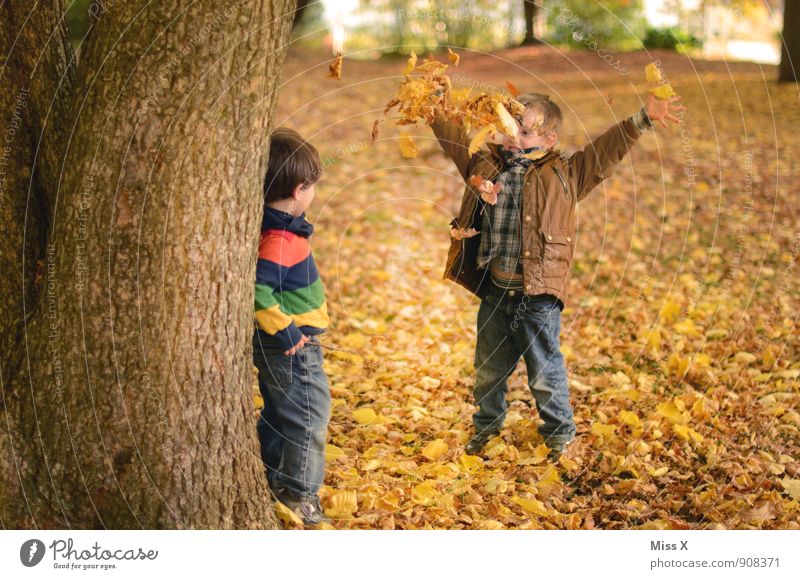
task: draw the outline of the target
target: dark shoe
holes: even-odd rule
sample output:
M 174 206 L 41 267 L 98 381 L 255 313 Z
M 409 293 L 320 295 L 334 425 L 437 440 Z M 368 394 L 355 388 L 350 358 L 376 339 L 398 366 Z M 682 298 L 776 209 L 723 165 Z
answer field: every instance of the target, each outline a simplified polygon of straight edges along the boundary
M 304 500 L 293 498 L 289 492 L 279 487 L 274 491 L 275 498 L 300 517 L 305 526 L 313 526 L 322 523 L 331 523 L 331 519 L 324 514 L 318 496 Z
M 480 453 L 490 439 L 498 435 L 498 432 L 488 432 L 485 431 L 474 434 L 465 447 L 465 453 L 469 455 L 476 455 Z

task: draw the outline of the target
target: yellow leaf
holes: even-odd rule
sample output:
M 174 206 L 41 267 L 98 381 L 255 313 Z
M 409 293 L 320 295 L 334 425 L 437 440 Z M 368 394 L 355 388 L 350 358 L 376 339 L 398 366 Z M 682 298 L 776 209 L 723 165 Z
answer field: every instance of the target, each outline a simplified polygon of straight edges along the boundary
M 282 503 L 277 500 L 274 505 L 275 514 L 282 523 L 284 528 L 303 528 L 304 524 L 301 518 L 297 514 Z
M 429 442 L 420 453 L 431 461 L 437 461 L 443 454 L 449 450 L 447 443 L 439 439 Z
M 352 414 L 357 423 L 363 425 L 375 424 L 378 420 L 378 416 L 374 410 L 370 408 L 361 408 L 353 411 Z
M 412 496 L 417 502 L 428 503 L 435 499 L 440 494 L 432 481 L 428 480 L 413 487 L 412 492 Z
M 734 358 L 737 363 L 744 364 L 749 364 L 755 362 L 758 358 L 753 354 L 748 352 L 740 351 L 735 354 Z
M 794 479 L 789 479 L 788 477 L 784 477 L 781 481 L 782 486 L 791 497 L 795 500 L 800 501 L 800 480 Z
M 685 411 L 685 407 L 682 402 L 675 400 L 671 400 L 657 405 L 656 411 L 660 415 L 666 418 L 671 422 L 677 424 L 687 423 L 689 419 L 689 415 Z
M 417 158 L 418 150 L 416 145 L 408 133 L 402 133 L 399 140 L 399 144 L 402 154 L 404 158 Z
M 344 450 L 334 445 L 328 444 L 325 450 L 325 457 L 326 461 L 332 461 L 341 458 L 345 458 L 346 454 Z
M 532 514 L 545 517 L 550 514 L 548 510 L 541 501 L 534 499 L 530 499 L 518 497 L 515 497 L 511 500 L 527 512 Z
M 404 75 L 409 75 L 413 71 L 416 66 L 417 61 L 418 57 L 414 51 L 412 51 L 410 56 L 407 62 L 407 66 L 403 72 Z
M 681 307 L 676 303 L 672 301 L 667 301 L 662 308 L 660 312 L 659 316 L 663 323 L 667 324 L 671 324 L 677 319 L 681 312 Z
M 651 63 L 645 66 L 645 70 L 646 78 L 647 82 L 654 83 L 661 82 L 662 78 L 662 74 L 661 71 L 656 63 Z
M 264 401 L 260 394 L 255 394 L 253 398 L 255 409 L 259 410 L 263 409 L 264 405 Z
M 494 133 L 495 129 L 494 125 L 489 124 L 478 131 L 478 133 L 474 136 L 469 145 L 468 151 L 468 155 L 471 156 L 477 152 L 480 148 L 490 137 Z
M 497 126 L 501 132 L 513 138 L 516 138 L 518 133 L 518 126 L 515 120 L 501 103 L 497 102 L 495 105 L 495 115 L 497 119 Z
M 615 431 L 615 426 L 610 424 L 605 424 L 596 422 L 592 424 L 591 431 L 594 435 L 607 439 L 613 436 Z
M 696 442 L 702 442 L 704 439 L 704 437 L 690 427 L 685 425 L 677 424 L 673 424 L 672 428 L 675 433 L 680 437 L 685 440 L 693 439 Z
M 468 455 L 464 454 L 459 459 L 461 464 L 462 470 L 470 474 L 473 474 L 479 471 L 483 468 L 483 460 L 480 456 Z
M 622 410 L 619 415 L 619 418 L 621 422 L 635 428 L 640 428 L 642 425 L 641 421 L 638 416 L 634 413 L 626 410 Z
M 668 82 L 657 87 L 651 88 L 650 92 L 655 95 L 658 99 L 662 100 L 666 100 L 673 96 L 677 94 Z
M 448 49 L 448 57 L 450 61 L 454 66 L 458 66 L 460 59 L 460 55 L 454 52 L 449 48 Z
M 357 494 L 355 490 L 343 490 L 335 491 L 328 499 L 328 506 L 325 510 L 325 514 L 332 518 L 350 518 L 356 511 L 358 507 L 357 498 Z
M 343 60 L 343 56 L 341 52 L 337 52 L 336 58 L 334 60 L 329 66 L 329 72 L 327 77 L 328 79 L 341 80 L 342 68 Z

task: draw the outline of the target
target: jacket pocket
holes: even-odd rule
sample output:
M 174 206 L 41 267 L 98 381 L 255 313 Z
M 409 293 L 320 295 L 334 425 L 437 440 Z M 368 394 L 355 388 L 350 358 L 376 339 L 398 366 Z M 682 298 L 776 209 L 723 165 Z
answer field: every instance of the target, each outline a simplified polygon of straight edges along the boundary
M 574 242 L 574 235 L 571 231 L 564 229 L 542 229 L 541 233 L 542 235 L 544 251 L 543 260 L 543 278 L 563 277 L 568 273 L 572 261 Z

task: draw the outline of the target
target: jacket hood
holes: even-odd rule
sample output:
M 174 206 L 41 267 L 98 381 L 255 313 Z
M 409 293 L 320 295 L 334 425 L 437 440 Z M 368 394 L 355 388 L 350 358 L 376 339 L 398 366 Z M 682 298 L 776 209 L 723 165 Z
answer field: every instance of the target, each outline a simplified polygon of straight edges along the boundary
M 262 231 L 273 229 L 284 230 L 303 237 L 309 237 L 313 232 L 313 225 L 305 219 L 305 213 L 299 216 L 294 216 L 289 213 L 270 207 L 265 207 L 261 228 Z

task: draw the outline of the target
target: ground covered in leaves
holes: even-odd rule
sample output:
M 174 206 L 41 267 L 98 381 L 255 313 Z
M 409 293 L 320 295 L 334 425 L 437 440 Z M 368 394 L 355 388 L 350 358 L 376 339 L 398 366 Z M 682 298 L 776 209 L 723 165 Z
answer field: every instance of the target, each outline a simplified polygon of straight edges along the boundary
M 550 462 L 535 427 L 538 420 L 522 364 L 510 381 L 510 409 L 504 429 L 482 458 L 465 456 L 461 448 L 471 432 L 473 368 L 477 300 L 442 277 L 451 220 L 458 210 L 463 184 L 426 127 L 407 127 L 420 151 L 416 159 L 403 159 L 398 144 L 402 130 L 386 122 L 372 145 L 371 128 L 401 83 L 405 59 L 373 61 L 344 59 L 341 80 L 327 79 L 330 56 L 289 53 L 276 119 L 310 139 L 320 151 L 326 169 L 309 216 L 316 228 L 312 246 L 326 286 L 333 327 L 324 339 L 333 399 L 323 503 L 336 528 L 539 529 L 800 528 L 800 425 L 798 377 L 800 373 L 798 254 L 800 250 L 800 110 L 797 85 L 776 85 L 774 67 L 694 61 L 672 53 L 621 55 L 625 75 L 590 51 L 562 53 L 550 48 L 526 48 L 487 54 L 461 53 L 461 62 L 448 70 L 455 87 L 475 83 L 478 91 L 500 90 L 508 80 L 522 91 L 548 92 L 561 106 L 566 118 L 559 143 L 568 153 L 639 108 L 647 94 L 643 66 L 656 59 L 687 107 L 684 127 L 647 134 L 613 174 L 579 206 L 579 233 L 569 299 L 561 323 L 579 440 L 558 463 Z

